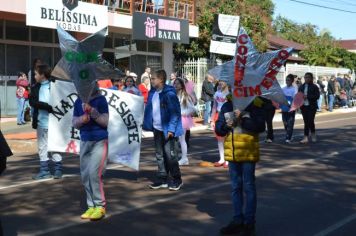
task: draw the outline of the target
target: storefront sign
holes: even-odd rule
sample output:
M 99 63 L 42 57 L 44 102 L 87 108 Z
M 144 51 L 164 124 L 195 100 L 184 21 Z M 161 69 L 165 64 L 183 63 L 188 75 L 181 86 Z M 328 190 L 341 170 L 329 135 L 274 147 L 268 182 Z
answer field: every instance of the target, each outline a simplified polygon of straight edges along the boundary
M 167 41 L 181 43 L 185 44 L 189 44 L 189 22 L 186 20 L 165 17 L 143 13 L 135 12 L 133 16 L 133 23 L 132 27 L 133 31 L 133 39 L 147 40 L 156 41 Z
M 212 33 L 212 37 L 210 45 L 210 52 L 220 54 L 234 56 L 236 48 L 236 38 L 238 33 L 239 25 L 239 16 L 227 15 L 221 14 L 215 15 Z
M 104 6 L 96 4 L 91 4 L 76 0 L 26 0 L 26 25 L 55 29 L 59 24 L 64 30 L 90 33 L 94 33 L 108 26 L 108 11 L 107 6 Z

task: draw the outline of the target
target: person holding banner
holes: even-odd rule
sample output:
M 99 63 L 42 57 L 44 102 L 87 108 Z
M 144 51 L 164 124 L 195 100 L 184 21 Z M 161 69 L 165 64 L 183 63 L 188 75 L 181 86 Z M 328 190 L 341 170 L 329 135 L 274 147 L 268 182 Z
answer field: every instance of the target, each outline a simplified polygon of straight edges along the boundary
M 109 118 L 108 104 L 105 97 L 101 95 L 98 87 L 95 87 L 90 98 L 89 103 L 83 103 L 79 97 L 75 102 L 72 123 L 74 127 L 80 130 L 80 137 L 81 141 L 80 148 L 80 167 L 81 179 L 85 189 L 88 209 L 81 215 L 81 219 L 100 220 L 106 215 L 106 202 L 102 177 L 104 174 L 106 168 L 108 153 L 108 133 L 107 129 Z
M 293 131 L 295 120 L 295 110 L 291 111 L 290 112 L 291 105 L 295 96 L 297 92 L 297 88 L 293 85 L 294 79 L 294 75 L 290 74 L 288 74 L 286 78 L 286 86 L 282 88 L 284 95 L 285 95 L 289 105 L 281 105 L 280 107 L 282 111 L 282 118 L 284 126 L 286 133 L 286 137 L 285 142 L 286 144 L 290 144 L 292 139 Z
M 142 96 L 142 95 L 139 89 L 136 87 L 134 78 L 130 75 L 126 77 L 124 86 L 122 91 L 133 94 L 138 96 Z
M 187 144 L 185 139 L 187 130 L 191 130 L 189 129 L 194 126 L 193 116 L 191 115 L 195 113 L 195 107 L 193 101 L 193 99 L 189 95 L 186 90 L 184 80 L 180 78 L 177 78 L 174 82 L 174 86 L 176 90 L 179 101 L 180 102 L 181 114 L 183 130 L 183 135 L 178 137 L 180 138 L 179 139 L 182 151 L 182 157 L 180 161 L 179 159 L 179 165 L 189 165 L 189 161 L 187 155 Z
M 51 74 L 51 68 L 47 65 L 38 65 L 35 71 L 35 85 L 32 87 L 29 100 L 30 104 L 33 109 L 32 127 L 37 130 L 37 134 L 38 150 L 40 161 L 40 170 L 38 174 L 32 177 L 37 180 L 52 178 L 52 176 L 49 170 L 48 161 L 49 163 L 48 152 L 48 130 L 49 114 L 53 112 L 52 106 L 48 104 L 50 99 L 50 83 L 49 79 Z M 55 169 L 53 178 L 58 179 L 62 178 L 62 156 L 58 153 L 52 153 L 52 159 L 55 164 Z
M 314 122 L 317 109 L 317 100 L 319 99 L 320 95 L 319 89 L 313 82 L 313 74 L 309 72 L 308 72 L 304 74 L 305 83 L 299 88 L 299 92 L 305 93 L 304 94 L 304 102 L 302 106 L 301 105 L 301 110 L 304 122 L 304 138 L 299 142 L 303 144 L 309 143 L 308 142 L 309 133 L 311 133 L 311 138 L 312 142 L 316 142 L 317 140 L 316 134 L 315 131 L 315 122 Z
M 256 97 L 245 109 L 241 111 L 237 109 L 233 112 L 233 104 L 230 100 L 222 105 L 215 127 L 215 132 L 220 136 L 226 136 L 224 143 L 225 153 L 224 159 L 229 162 L 229 170 L 232 188 L 231 194 L 232 198 L 234 213 L 232 221 L 226 226 L 220 229 L 221 235 L 230 235 L 234 234 L 239 235 L 251 235 L 254 231 L 255 227 L 257 198 L 256 194 L 255 177 L 255 168 L 256 164 L 259 160 L 260 153 L 259 146 L 259 133 L 265 131 L 265 117 L 264 102 L 260 97 Z
M 178 161 L 178 149 L 176 144 L 178 137 L 183 136 L 183 131 L 181 117 L 181 111 L 179 101 L 174 87 L 166 84 L 167 75 L 165 70 L 159 70 L 151 73 L 151 81 L 152 87 L 149 93 L 144 115 L 143 129 L 149 131 L 153 131 L 156 156 L 158 166 L 157 181 L 149 185 L 149 188 L 154 189 L 168 188 L 172 191 L 177 191 L 182 187 L 183 183 L 181 178 L 181 174 Z M 170 174 L 173 180 L 168 186 L 168 178 Z
M 211 125 L 215 130 L 215 122 L 217 121 L 220 110 L 224 103 L 227 102 L 227 98 L 230 93 L 229 87 L 228 86 L 226 82 L 222 80 L 218 82 L 218 90 L 215 92 L 214 97 L 214 102 L 212 110 L 211 121 Z M 224 142 L 225 136 L 221 136 L 217 134 L 216 133 L 216 138 L 218 142 L 218 148 L 220 157 L 219 161 L 214 163 L 214 167 L 219 167 L 224 166 L 222 167 L 226 168 L 228 167 L 228 163 L 224 158 Z

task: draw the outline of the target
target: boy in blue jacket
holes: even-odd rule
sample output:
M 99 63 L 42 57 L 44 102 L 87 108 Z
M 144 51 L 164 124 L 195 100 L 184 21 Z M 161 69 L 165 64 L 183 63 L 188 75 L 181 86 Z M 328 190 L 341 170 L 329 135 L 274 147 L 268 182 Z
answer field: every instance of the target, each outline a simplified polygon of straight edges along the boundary
M 169 188 L 169 190 L 176 191 L 180 189 L 183 184 L 177 156 L 178 156 L 178 151 L 176 147 L 177 140 L 183 133 L 180 105 L 174 86 L 166 85 L 166 80 L 167 76 L 165 70 L 159 70 L 151 74 L 151 80 L 152 88 L 149 93 L 144 118 L 143 129 L 149 131 L 153 131 L 157 162 L 158 166 L 157 181 L 148 186 L 152 189 Z M 168 186 L 168 178 L 170 174 L 173 180 Z

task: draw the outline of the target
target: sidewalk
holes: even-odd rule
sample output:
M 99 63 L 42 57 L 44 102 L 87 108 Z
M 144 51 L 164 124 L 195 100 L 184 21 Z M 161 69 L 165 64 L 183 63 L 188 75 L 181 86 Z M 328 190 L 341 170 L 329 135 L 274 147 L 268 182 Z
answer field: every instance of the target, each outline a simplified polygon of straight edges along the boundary
M 1 130 L 14 153 L 37 152 L 37 142 L 36 131 L 31 127 L 31 123 L 29 122 L 25 125 L 18 126 L 16 122 L 16 118 L 1 118 Z M 335 109 L 332 113 L 325 110 L 318 112 L 316 116 L 323 116 L 335 114 L 345 113 L 356 112 L 356 107 L 344 109 L 343 108 Z M 195 126 L 191 130 L 191 132 L 206 130 L 209 128 L 201 123 L 204 121 L 200 118 L 195 118 L 194 120 Z M 274 122 L 282 122 L 282 116 L 281 112 L 277 111 L 274 117 Z M 153 137 L 153 133 L 144 131 L 142 133 L 143 138 Z M 296 120 L 302 120 L 302 115 L 297 113 Z

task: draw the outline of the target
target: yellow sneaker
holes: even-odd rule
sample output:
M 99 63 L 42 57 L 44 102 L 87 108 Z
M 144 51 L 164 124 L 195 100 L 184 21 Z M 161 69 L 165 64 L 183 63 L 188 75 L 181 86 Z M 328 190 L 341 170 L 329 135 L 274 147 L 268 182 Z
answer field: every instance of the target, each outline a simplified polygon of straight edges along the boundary
M 96 207 L 93 212 L 90 216 L 90 220 L 94 221 L 102 219 L 105 216 L 106 212 L 106 211 L 104 207 Z
M 90 218 L 93 213 L 95 209 L 94 207 L 89 207 L 81 216 L 82 219 L 90 219 Z

